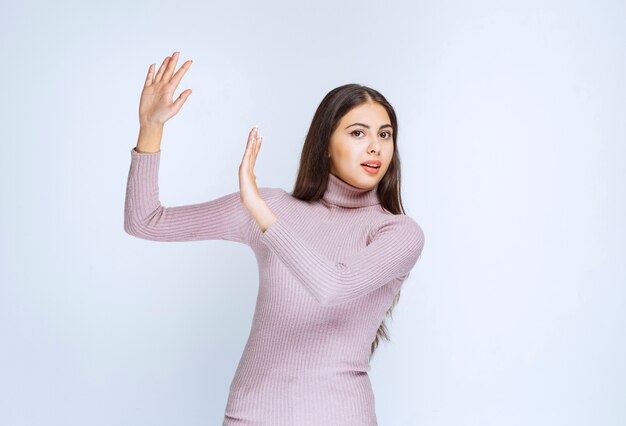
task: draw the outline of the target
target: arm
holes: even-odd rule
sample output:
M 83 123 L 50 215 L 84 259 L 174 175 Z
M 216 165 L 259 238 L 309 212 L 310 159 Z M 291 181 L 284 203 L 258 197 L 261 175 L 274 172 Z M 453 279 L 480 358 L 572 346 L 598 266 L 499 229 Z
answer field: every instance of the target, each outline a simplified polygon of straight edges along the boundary
M 203 203 L 173 207 L 163 207 L 159 201 L 158 172 L 161 152 L 157 152 L 140 154 L 133 148 L 131 152 L 131 163 L 127 184 L 124 217 L 124 230 L 129 234 L 143 239 L 159 241 L 184 241 L 216 239 L 234 241 L 248 244 L 249 238 L 248 232 L 252 217 L 241 202 L 239 191 Z M 278 192 L 280 188 L 261 188 L 260 193 L 267 198 Z
M 266 229 L 260 239 L 286 266 L 304 285 L 320 304 L 330 306 L 353 300 L 375 290 L 396 278 L 406 278 L 420 256 L 424 245 L 424 234 L 420 226 L 407 215 L 395 215 L 390 219 L 379 225 L 370 244 L 356 253 L 337 262 L 329 260 L 316 251 L 293 231 L 289 224 L 279 218 Z

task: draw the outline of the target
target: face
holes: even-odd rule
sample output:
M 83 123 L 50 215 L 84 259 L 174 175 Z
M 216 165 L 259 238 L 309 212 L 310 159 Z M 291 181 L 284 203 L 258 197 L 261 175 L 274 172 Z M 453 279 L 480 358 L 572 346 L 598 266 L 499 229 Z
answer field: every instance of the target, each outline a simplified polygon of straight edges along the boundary
M 331 137 L 328 149 L 328 155 L 331 161 L 331 173 L 353 186 L 364 189 L 372 189 L 378 184 L 385 174 L 392 159 L 394 146 L 394 136 L 389 117 L 384 107 L 377 103 L 365 103 L 354 108 L 344 115 Z M 368 163 L 380 164 L 379 169 L 371 169 L 361 164 Z

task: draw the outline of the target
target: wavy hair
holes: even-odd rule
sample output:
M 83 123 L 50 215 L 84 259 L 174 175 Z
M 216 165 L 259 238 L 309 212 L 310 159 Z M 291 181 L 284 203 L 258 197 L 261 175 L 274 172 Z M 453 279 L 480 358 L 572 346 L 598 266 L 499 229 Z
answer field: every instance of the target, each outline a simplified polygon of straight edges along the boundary
M 295 185 L 291 195 L 296 198 L 306 201 L 314 201 L 320 199 L 326 191 L 331 167 L 331 160 L 326 156 L 331 137 L 344 115 L 357 106 L 367 103 L 377 103 L 384 107 L 390 119 L 393 131 L 393 154 L 391 162 L 384 176 L 378 184 L 377 194 L 382 207 L 394 214 L 405 214 L 401 198 L 401 175 L 400 158 L 397 145 L 398 131 L 397 119 L 394 109 L 384 96 L 377 91 L 367 86 L 356 84 L 346 84 L 333 89 L 323 98 L 314 115 L 303 146 Z M 380 338 L 390 341 L 388 328 L 383 320 L 371 345 L 370 360 L 379 344 Z M 386 314 L 387 317 L 392 318 L 392 312 L 400 297 L 399 290 Z

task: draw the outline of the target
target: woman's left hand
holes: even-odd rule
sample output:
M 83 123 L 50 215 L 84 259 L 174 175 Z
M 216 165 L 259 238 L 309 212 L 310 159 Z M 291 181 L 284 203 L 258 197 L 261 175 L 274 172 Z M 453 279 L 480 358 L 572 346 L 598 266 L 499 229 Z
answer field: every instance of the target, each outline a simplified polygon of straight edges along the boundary
M 243 204 L 255 220 L 263 233 L 273 222 L 277 220 L 277 217 L 262 198 L 259 192 L 254 173 L 254 168 L 257 156 L 260 149 L 263 138 L 258 136 L 258 127 L 255 126 L 249 134 L 246 149 L 239 170 L 240 198 Z
M 254 172 L 254 168 L 257 156 L 260 149 L 262 140 L 263 138 L 258 136 L 258 127 L 254 126 L 249 134 L 245 152 L 239 169 L 239 182 L 241 199 L 244 205 L 248 206 L 257 203 L 261 199 L 256 182 L 256 178 Z

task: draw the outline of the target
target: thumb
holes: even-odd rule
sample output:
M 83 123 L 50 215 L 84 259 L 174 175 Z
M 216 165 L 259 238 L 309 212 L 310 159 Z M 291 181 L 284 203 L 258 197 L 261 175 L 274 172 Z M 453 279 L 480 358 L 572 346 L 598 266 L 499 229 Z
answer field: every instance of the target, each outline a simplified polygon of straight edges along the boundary
M 177 112 L 181 109 L 184 104 L 189 96 L 192 92 L 192 90 L 191 89 L 187 89 L 181 93 L 173 104 L 174 107 Z

